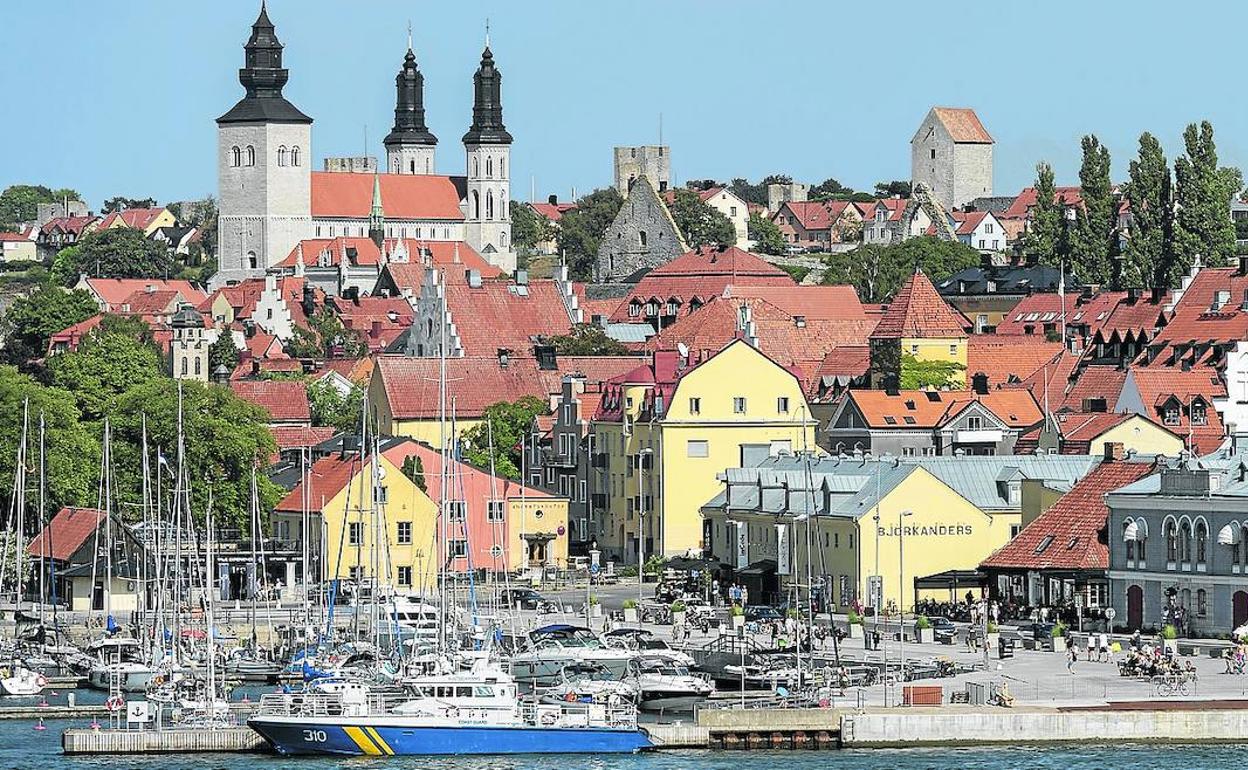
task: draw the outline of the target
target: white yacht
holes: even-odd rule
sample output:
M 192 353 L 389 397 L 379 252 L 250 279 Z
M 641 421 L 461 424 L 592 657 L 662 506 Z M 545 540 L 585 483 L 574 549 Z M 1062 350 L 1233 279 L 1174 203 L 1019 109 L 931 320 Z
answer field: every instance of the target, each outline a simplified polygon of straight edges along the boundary
M 613 678 L 620 679 L 627 673 L 629 663 L 635 655 L 632 651 L 608 645 L 587 628 L 568 624 L 554 624 L 541 627 L 530 632 L 525 647 L 510 657 L 511 675 L 519 682 L 541 687 L 558 683 L 563 669 L 570 664 L 579 663 L 593 664 L 603 667 Z
M 132 637 L 114 636 L 93 641 L 88 647 L 87 651 L 94 661 L 88 674 L 88 685 L 94 689 L 109 690 L 116 684 L 124 692 L 145 692 L 156 672 L 154 668 L 142 661 L 142 648 L 140 642 Z
M 711 695 L 714 689 L 708 677 L 693 673 L 685 666 L 676 665 L 665 659 L 645 656 L 637 659 L 633 671 L 625 681 L 633 685 L 639 693 L 638 702 L 641 710 L 656 712 L 688 712 Z

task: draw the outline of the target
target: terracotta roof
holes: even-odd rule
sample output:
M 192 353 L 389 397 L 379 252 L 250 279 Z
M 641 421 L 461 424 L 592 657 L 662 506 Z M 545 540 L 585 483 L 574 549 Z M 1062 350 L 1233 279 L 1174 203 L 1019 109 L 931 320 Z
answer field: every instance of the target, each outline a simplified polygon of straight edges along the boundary
M 610 318 L 624 301 L 624 299 L 619 297 L 614 298 L 594 299 L 582 299 L 579 304 L 582 310 L 586 321 L 590 321 L 596 314 Z
M 1060 403 L 1058 393 L 1053 388 L 1054 383 L 1050 384 L 1049 400 L 1051 408 L 1065 407 L 1077 410 L 1083 409 L 1086 402 L 1091 399 L 1104 399 L 1108 409 L 1113 409 L 1122 392 L 1122 388 L 1126 378 L 1126 371 L 1115 365 L 1090 365 L 1077 374 L 1075 381 L 1066 387 Z
M 134 229 L 145 230 L 166 210 L 163 206 L 155 208 L 146 208 L 126 209 L 122 211 L 109 214 L 100 225 L 101 229 L 111 227 L 119 220 L 126 226 Z
M 938 119 L 943 124 L 953 140 L 958 143 L 986 143 L 990 144 L 995 141 L 986 130 L 973 109 L 968 108 L 934 107 L 932 111 Z
M 979 403 L 1012 428 L 1029 427 L 1043 420 L 1043 414 L 1030 392 L 1021 389 L 992 391 L 982 395 L 967 391 L 900 391 L 894 396 L 882 390 L 850 390 L 845 394 L 864 418 L 869 427 L 881 429 L 931 429 L 943 425 L 974 403 Z
M 356 332 L 366 341 L 371 352 L 377 352 L 384 349 L 412 325 L 415 312 L 406 298 L 398 297 L 362 296 L 355 300 L 341 299 L 334 300 L 338 316 L 346 328 Z
M 48 556 L 59 561 L 66 561 L 96 532 L 104 518 L 104 511 L 92 508 L 65 507 L 58 512 L 51 521 L 30 543 L 26 552 L 32 556 Z
M 313 447 L 335 436 L 335 428 L 328 426 L 275 425 L 268 428 L 279 450 Z
M 1155 341 L 1171 343 L 1210 342 L 1228 342 L 1248 339 L 1248 312 L 1241 306 L 1248 293 L 1248 276 L 1240 276 L 1236 268 L 1204 268 L 1196 275 L 1176 305 L 1167 325 L 1157 335 Z M 1224 304 L 1215 302 L 1220 291 L 1226 300 Z
M 337 237 L 332 239 L 307 239 L 296 245 L 286 257 L 274 266 L 279 268 L 294 269 L 302 252 L 305 268 L 313 268 L 321 264 L 321 255 L 326 255 L 326 264 L 338 267 L 345 261 L 348 265 L 367 266 L 386 264 L 415 268 L 419 272 L 426 267 L 426 261 L 433 265 L 466 270 L 471 269 L 479 270 L 485 278 L 500 275 L 502 270 L 490 264 L 465 241 L 431 241 L 391 238 L 383 240 L 383 249 L 379 249 L 375 242 L 366 237 Z M 396 252 L 406 262 L 395 262 Z
M 531 349 L 534 337 L 570 334 L 573 323 L 556 282 L 552 280 L 531 280 L 525 288 L 509 280 L 484 281 L 476 288 L 461 280 L 452 281 L 449 277 L 445 285 L 446 304 L 465 355 L 492 355 L 500 348 L 507 348 L 519 354 Z
M 1148 421 L 1167 433 L 1172 431 L 1159 425 L 1147 415 L 1140 415 L 1131 413 L 1060 411 L 1051 416 L 1061 437 L 1059 451 L 1063 454 L 1088 454 L 1094 441 L 1108 431 L 1130 420 L 1136 419 Z M 1016 445 L 1016 453 L 1021 453 L 1024 446 L 1036 446 L 1044 428 L 1043 423 L 1022 435 Z
M 25 234 L 12 232 L 0 232 L 0 242 L 26 242 L 30 240 Z
M 893 339 L 905 337 L 922 338 L 967 338 L 964 319 L 947 304 L 921 269 L 916 269 L 897 292 L 871 336 L 872 339 Z
M 1043 336 L 1045 324 L 1054 324 L 1060 328 L 1063 305 L 1063 297 L 1056 293 L 1040 292 L 1026 296 L 1008 312 L 996 328 L 996 334 L 1003 336 L 1026 334 L 1029 326 L 1033 333 Z M 1068 292 L 1063 296 L 1067 325 L 1088 326 L 1090 337 L 1108 323 L 1110 317 L 1120 302 L 1126 298 L 1126 292 L 1100 292 L 1087 299 L 1077 292 Z
M 48 234 L 57 229 L 68 233 L 80 234 L 90 226 L 97 222 L 99 218 L 91 215 L 84 216 L 57 217 L 50 220 L 42 226 L 41 233 Z
M 471 509 L 491 498 L 508 499 L 515 497 L 552 498 L 552 494 L 504 477 L 492 477 L 487 470 L 452 459 L 446 477 L 454 479 L 456 488 L 452 494 L 465 500 L 470 508 L 469 517 L 474 513 Z M 420 456 L 426 482 L 426 495 L 435 500 L 441 496 L 442 463 L 443 455 L 435 449 L 418 441 L 408 440 L 382 450 L 381 454 L 400 469 L 409 456 Z
M 955 212 L 953 215 L 958 225 L 955 232 L 959 235 L 968 235 L 973 234 L 984 218 L 990 216 L 991 212 L 978 211 L 973 212 Z
M 909 198 L 881 198 L 880 199 L 871 204 L 870 217 L 874 218 L 874 213 L 877 208 L 882 207 L 888 212 L 887 221 L 897 221 L 901 219 L 909 202 Z
M 179 298 L 178 292 L 167 290 L 160 290 L 152 292 L 142 291 L 136 292 L 111 308 L 112 312 L 124 315 L 149 315 L 166 313 L 177 309 Z
M 1213 452 L 1222 442 L 1226 434 L 1220 418 L 1213 405 L 1214 399 L 1224 397 L 1226 393 L 1225 385 L 1215 371 L 1205 368 L 1186 371 L 1175 368 L 1132 367 L 1122 390 L 1123 396 L 1131 389 L 1149 417 L 1157 420 L 1165 427 L 1184 439 L 1192 451 L 1202 454 Z M 1166 405 L 1173 398 L 1180 406 L 1178 424 L 1167 424 L 1163 417 Z M 1191 422 L 1189 408 L 1198 399 L 1204 402 L 1205 424 L 1198 424 Z M 1120 402 L 1116 410 L 1122 410 L 1127 406 Z
M 109 306 L 119 305 L 129 300 L 136 294 L 167 291 L 176 293 L 183 301 L 199 306 L 206 298 L 205 294 L 190 282 L 185 280 L 139 279 L 103 278 L 87 277 L 86 281 L 96 295 Z
M 424 175 L 380 174 L 381 199 L 387 220 L 441 220 L 462 221 L 464 217 L 459 205 L 464 196 L 464 178 L 458 177 Z M 370 214 L 375 175 L 363 173 L 311 172 L 311 213 L 314 218 L 337 218 L 366 219 Z
M 577 208 L 577 204 L 573 203 L 557 203 L 553 204 L 546 202 L 544 203 L 528 203 L 529 207 L 552 222 L 558 222 L 564 214 Z
M 296 380 L 238 380 L 230 382 L 230 387 L 237 396 L 261 407 L 268 411 L 273 422 L 296 422 L 309 423 L 311 418 L 310 408 L 304 383 Z
M 1109 511 L 1104 499 L 1106 494 L 1136 481 L 1150 474 L 1155 468 L 1155 462 L 1129 461 L 1101 462 L 1081 479 L 1056 503 L 1030 523 L 1012 540 L 979 565 L 983 569 L 1051 569 L 1104 571 L 1109 569 L 1108 546 L 1102 535 L 1108 524 Z
M 1031 209 L 1035 206 L 1037 197 L 1035 187 L 1025 187 L 1010 205 L 1001 214 L 1001 219 L 1029 219 Z M 1082 206 L 1081 188 L 1076 186 L 1055 187 L 1054 202 L 1063 202 L 1068 206 Z
M 807 320 L 820 319 L 852 321 L 868 319 L 867 314 L 853 286 L 843 285 L 824 286 L 820 285 L 775 285 L 731 284 L 720 295 L 725 298 L 759 298 L 794 316 L 804 316 Z M 879 322 L 877 318 L 872 318 L 872 324 Z
M 336 453 L 315 461 L 308 470 L 306 490 L 308 510 L 315 512 L 323 510 L 323 505 L 333 499 L 351 480 L 359 467 L 359 457 L 357 453 L 351 453 L 344 459 L 341 453 Z M 303 512 L 305 490 L 303 479 L 278 503 L 274 510 L 286 512 Z
M 50 337 L 48 350 L 49 354 L 58 347 L 62 347 L 68 350 L 76 350 L 81 341 L 104 320 L 106 314 L 100 313 L 55 333 Z
M 446 360 L 449 388 L 455 399 L 454 412 L 457 417 L 467 419 L 479 417 L 489 405 L 502 401 L 514 401 L 524 396 L 534 396 L 544 400 L 561 391 L 561 380 L 564 375 L 582 373 L 590 383 L 605 381 L 637 366 L 640 359 L 631 357 L 558 356 L 556 370 L 540 370 L 535 358 L 513 355 L 504 369 L 496 356 L 487 356 L 452 358 Z M 376 358 L 374 377 L 379 377 L 393 418 L 397 420 L 436 419 L 439 413 L 438 393 L 439 359 L 383 355 Z
M 824 202 L 812 201 L 787 201 L 783 205 L 781 210 L 788 209 L 801 227 L 806 230 L 813 231 L 827 230 L 835 223 L 840 211 L 834 212 Z
M 1062 342 L 1046 342 L 1042 337 L 1008 338 L 1003 339 L 994 335 L 971 335 L 968 340 L 967 361 L 967 378 L 979 373 L 987 374 L 990 386 L 1025 380 L 1058 356 L 1064 348 Z

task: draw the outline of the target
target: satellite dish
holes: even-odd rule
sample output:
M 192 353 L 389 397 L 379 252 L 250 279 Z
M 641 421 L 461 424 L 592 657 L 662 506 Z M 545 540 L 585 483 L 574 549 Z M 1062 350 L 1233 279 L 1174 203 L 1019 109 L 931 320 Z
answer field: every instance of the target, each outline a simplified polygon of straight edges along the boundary
M 682 358 L 687 358 L 689 354 L 689 350 L 687 345 L 683 342 L 677 342 L 677 350 Z

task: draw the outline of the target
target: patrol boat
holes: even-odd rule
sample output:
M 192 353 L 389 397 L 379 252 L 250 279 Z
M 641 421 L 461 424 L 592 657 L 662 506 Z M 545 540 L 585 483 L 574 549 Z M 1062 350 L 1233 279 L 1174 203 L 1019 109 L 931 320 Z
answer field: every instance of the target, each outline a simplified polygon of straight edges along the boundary
M 300 694 L 268 694 L 262 697 L 258 711 L 247 723 L 280 754 L 381 755 L 479 755 L 512 754 L 633 753 L 653 745 L 638 726 L 636 708 L 630 703 L 544 703 L 520 699 L 514 679 L 496 666 L 482 660 L 473 670 L 423 675 L 385 686 L 337 681 L 332 687 L 320 688 L 313 682 Z

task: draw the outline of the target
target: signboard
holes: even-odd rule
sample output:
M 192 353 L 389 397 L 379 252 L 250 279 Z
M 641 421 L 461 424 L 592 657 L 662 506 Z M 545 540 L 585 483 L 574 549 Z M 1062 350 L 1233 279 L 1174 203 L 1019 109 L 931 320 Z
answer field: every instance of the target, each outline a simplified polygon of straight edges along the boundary
M 747 524 L 744 522 L 735 522 L 736 530 L 736 552 L 735 565 L 738 570 L 744 568 L 749 565 L 748 533 Z
M 789 528 L 783 524 L 775 524 L 776 531 L 777 553 L 777 574 L 782 575 L 787 575 L 791 574 L 789 537 Z
M 128 723 L 148 723 L 152 721 L 152 715 L 149 702 L 136 700 L 128 702 L 126 716 Z
M 883 581 L 882 576 L 867 576 L 867 597 L 869 606 L 878 608 L 882 606 L 883 586 Z
M 1109 621 L 1113 621 L 1116 616 L 1116 610 L 1112 607 L 1107 607 L 1104 611 L 1105 618 Z

